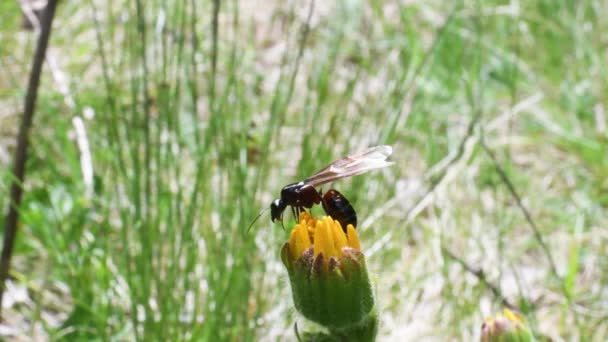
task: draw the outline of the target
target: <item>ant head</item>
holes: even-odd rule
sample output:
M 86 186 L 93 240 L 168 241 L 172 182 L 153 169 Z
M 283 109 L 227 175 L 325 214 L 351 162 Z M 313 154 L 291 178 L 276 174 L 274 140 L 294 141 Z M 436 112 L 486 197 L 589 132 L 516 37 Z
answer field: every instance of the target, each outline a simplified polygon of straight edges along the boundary
M 280 199 L 276 199 L 271 203 L 270 207 L 271 215 L 271 221 L 273 222 L 277 220 L 281 220 L 282 216 L 282 214 L 285 210 L 286 206 L 285 202 Z

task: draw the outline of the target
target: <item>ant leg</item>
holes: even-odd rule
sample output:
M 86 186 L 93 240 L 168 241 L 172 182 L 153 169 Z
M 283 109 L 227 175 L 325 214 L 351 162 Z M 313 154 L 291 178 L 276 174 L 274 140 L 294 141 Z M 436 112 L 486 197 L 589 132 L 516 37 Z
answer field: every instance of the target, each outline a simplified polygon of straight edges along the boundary
M 291 208 L 292 212 L 292 214 L 294 218 L 296 221 L 296 223 L 299 219 L 299 216 L 297 212 L 297 208 L 292 206 Z

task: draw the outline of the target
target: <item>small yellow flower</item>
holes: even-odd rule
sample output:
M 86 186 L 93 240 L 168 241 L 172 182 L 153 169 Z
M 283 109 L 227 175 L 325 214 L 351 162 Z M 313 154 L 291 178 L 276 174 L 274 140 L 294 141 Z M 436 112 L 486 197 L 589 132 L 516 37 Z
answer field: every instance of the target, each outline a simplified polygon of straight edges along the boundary
M 514 311 L 505 308 L 502 315 L 498 314 L 493 317 L 488 317 L 481 327 L 481 342 L 494 342 L 496 341 L 505 342 L 515 341 L 520 342 L 534 341 L 533 336 L 527 326 L 525 320 L 522 315 Z

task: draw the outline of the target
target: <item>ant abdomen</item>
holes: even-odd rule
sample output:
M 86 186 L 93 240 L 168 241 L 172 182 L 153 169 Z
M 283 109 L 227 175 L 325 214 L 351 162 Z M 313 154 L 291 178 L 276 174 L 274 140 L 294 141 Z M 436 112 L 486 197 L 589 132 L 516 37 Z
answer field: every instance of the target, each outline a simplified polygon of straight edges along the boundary
M 334 189 L 329 189 L 323 196 L 322 205 L 326 213 L 341 224 L 343 230 L 346 232 L 348 224 L 352 224 L 356 229 L 357 225 L 357 216 L 354 209 L 350 203 L 341 193 Z

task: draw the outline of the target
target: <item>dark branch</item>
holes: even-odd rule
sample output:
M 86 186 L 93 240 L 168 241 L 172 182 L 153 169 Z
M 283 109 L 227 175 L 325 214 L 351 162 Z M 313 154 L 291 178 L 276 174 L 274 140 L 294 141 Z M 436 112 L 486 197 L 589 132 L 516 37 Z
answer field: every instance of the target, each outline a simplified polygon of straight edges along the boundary
M 483 269 L 479 269 L 475 268 L 459 257 L 447 248 L 444 246 L 442 246 L 442 252 L 448 256 L 459 264 L 468 272 L 474 275 L 482 283 L 488 288 L 489 288 L 495 298 L 501 301 L 501 304 L 506 307 L 513 310 L 517 310 L 516 306 L 514 305 L 505 298 L 500 288 L 488 280 Z
M 482 135 L 480 142 L 481 146 L 492 161 L 494 166 L 502 181 L 506 186 L 522 212 L 526 221 L 532 229 L 535 237 L 541 247 L 547 258 L 552 272 L 555 277 L 559 279 L 559 277 L 552 254 L 551 253 L 541 234 L 539 229 L 532 217 L 530 213 L 524 205 L 519 194 L 516 190 L 515 187 L 506 173 L 497 160 L 494 154 L 485 143 Z
M 27 153 L 29 134 L 32 125 L 41 73 L 51 31 L 51 27 L 58 0 L 49 0 L 44 14 L 42 19 L 41 28 L 33 61 L 24 104 L 24 110 L 21 123 L 17 137 L 15 156 L 13 168 L 13 178 L 10 190 L 10 200 L 5 222 L 3 248 L 0 260 L 0 308 L 2 308 L 2 302 L 5 286 L 5 282 L 9 274 L 11 258 L 17 231 L 17 224 L 19 213 L 19 209 L 22 199 L 25 174 L 25 165 L 27 158 Z

